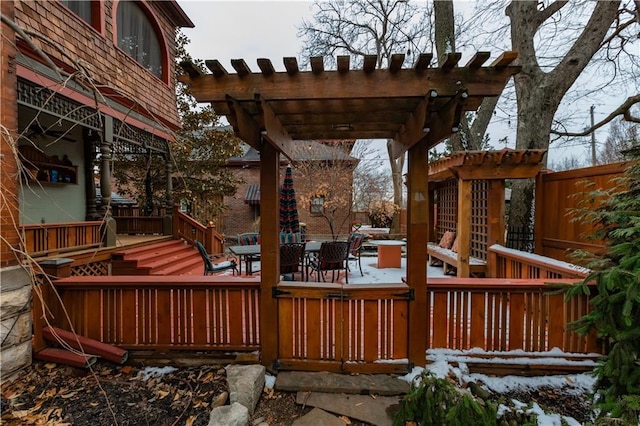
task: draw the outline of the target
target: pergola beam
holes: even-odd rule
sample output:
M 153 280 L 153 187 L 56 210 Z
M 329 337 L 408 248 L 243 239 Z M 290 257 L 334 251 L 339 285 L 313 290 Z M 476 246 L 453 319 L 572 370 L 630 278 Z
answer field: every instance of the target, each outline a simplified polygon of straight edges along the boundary
M 195 78 L 180 76 L 180 81 L 189 84 L 191 91 L 198 102 L 216 102 L 224 99 L 227 93 L 240 101 L 258 91 L 266 100 L 351 99 L 423 97 L 432 90 L 436 90 L 440 96 L 453 96 L 460 90 L 462 81 L 469 95 L 483 97 L 500 95 L 506 81 L 515 71 L 510 68 L 495 69 L 491 68 L 479 68 L 472 72 L 467 68 L 455 68 L 446 73 L 435 73 L 428 79 L 416 78 L 416 72 L 411 69 L 402 69 L 393 73 L 389 70 L 376 70 L 368 74 L 361 70 L 354 70 L 341 74 L 337 71 L 318 71 L 321 63 L 317 62 L 313 73 L 298 73 L 294 80 L 287 72 L 277 72 L 271 75 L 268 84 L 263 73 L 243 73 L 241 78 L 231 75 L 225 76 L 223 81 L 213 75 L 205 75 Z M 320 72 L 323 77 L 320 85 L 318 78 Z M 234 62 L 239 68 L 240 64 Z
M 292 139 L 288 132 L 274 113 L 271 107 L 265 100 L 260 100 L 261 108 L 263 112 L 264 124 L 266 133 L 264 135 L 266 140 L 270 143 L 280 152 L 284 155 L 291 161 L 293 161 L 293 152 Z

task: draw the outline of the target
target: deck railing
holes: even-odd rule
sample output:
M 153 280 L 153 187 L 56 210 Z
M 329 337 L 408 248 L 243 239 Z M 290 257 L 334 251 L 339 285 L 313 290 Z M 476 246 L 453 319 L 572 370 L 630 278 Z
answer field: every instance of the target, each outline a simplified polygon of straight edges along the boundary
M 241 350 L 252 351 L 260 348 L 259 331 L 259 302 L 260 286 L 258 278 L 231 281 L 227 278 L 204 277 L 170 276 L 103 276 L 99 277 L 70 277 L 55 281 L 55 286 L 71 323 L 54 300 L 48 302 L 54 317 L 60 321 L 59 325 L 68 330 L 71 324 L 76 333 L 127 349 L 192 350 Z
M 189 216 L 180 211 L 178 206 L 175 206 L 173 212 L 173 235 L 175 239 L 184 239 L 192 244 L 197 240 L 203 243 L 206 249 L 209 254 L 220 254 L 224 253 L 224 237 L 216 231 L 215 225 L 210 224 L 205 226 Z
M 32 257 L 57 254 L 59 253 L 98 247 L 102 244 L 102 236 L 101 231 L 102 221 L 90 221 L 86 222 L 52 223 L 21 225 L 20 228 L 25 244 L 24 250 Z
M 458 278 L 430 278 L 427 284 L 430 307 L 428 330 L 428 348 L 464 349 L 479 348 L 489 351 L 502 351 L 520 349 L 527 351 L 547 351 L 556 347 L 566 352 L 589 353 L 602 351 L 594 336 L 581 336 L 571 330 L 569 325 L 589 312 L 589 296 L 575 297 L 565 303 L 563 294 L 549 294 L 561 284 L 573 283 L 579 280 L 531 280 Z
M 512 249 L 499 245 L 493 245 L 488 248 L 488 258 L 489 276 L 496 278 L 513 278 L 517 279 L 524 278 L 543 279 L 547 278 L 551 279 L 562 278 L 583 278 L 587 276 L 590 271 L 586 268 L 566 262 L 543 256 Z
M 160 216 L 115 216 L 117 234 L 144 235 L 163 235 L 163 229 L 164 217 Z
M 528 351 L 547 351 L 557 347 L 565 352 L 596 353 L 603 351 L 594 336 L 582 337 L 570 330 L 569 324 L 589 312 L 589 296 L 576 297 L 565 303 L 562 294 L 549 294 L 556 284 L 577 280 L 525 280 L 453 278 L 430 278 L 427 283 L 428 317 L 427 335 L 412 335 L 409 308 L 413 296 L 406 285 L 350 285 L 298 283 L 281 283 L 272 293 L 278 300 L 279 324 L 278 335 L 280 368 L 340 370 L 356 372 L 393 371 L 406 367 L 408 339 L 426 339 L 428 348 L 466 349 L 479 348 L 489 351 L 523 350 Z M 52 316 L 52 323 L 80 334 L 128 349 L 197 350 L 226 350 L 251 351 L 263 349 L 260 339 L 260 278 L 168 276 L 116 276 L 78 277 L 58 279 L 54 285 L 70 318 L 68 322 L 54 296 L 46 301 Z

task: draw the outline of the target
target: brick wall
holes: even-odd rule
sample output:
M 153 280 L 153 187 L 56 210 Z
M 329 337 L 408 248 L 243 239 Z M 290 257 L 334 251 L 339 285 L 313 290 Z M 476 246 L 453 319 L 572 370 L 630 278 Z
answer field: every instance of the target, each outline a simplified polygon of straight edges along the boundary
M 224 223 L 223 232 L 229 239 L 234 238 L 240 233 L 249 232 L 253 232 L 254 216 L 254 207 L 244 202 L 249 184 L 259 184 L 259 176 L 260 172 L 259 167 L 252 166 L 245 168 L 235 168 L 233 172 L 236 177 L 241 177 L 246 183 L 238 185 L 238 190 L 234 196 L 224 198 L 226 209 L 223 216 Z M 331 235 L 328 223 L 323 217 L 311 214 L 308 206 L 304 206 L 299 203 L 298 206 L 299 221 L 307 224 L 307 233 L 315 235 Z M 313 183 L 306 182 L 298 176 L 297 177 L 295 169 L 293 173 L 294 186 L 297 194 L 305 193 L 310 190 Z M 340 232 L 344 234 L 348 233 L 350 228 L 350 219 L 344 220 L 344 225 Z M 338 226 L 349 213 L 349 212 L 343 212 L 336 221 Z M 280 182 L 284 181 L 284 176 L 286 167 L 282 166 L 280 170 Z
M 6 24 L 2 23 L 1 40 L 1 78 L 0 99 L 2 107 L 0 107 L 0 122 L 2 126 L 0 134 L 0 170 L 2 174 L 0 181 L 0 190 L 2 197 L 0 204 L 0 233 L 2 237 L 0 244 L 0 268 L 19 263 L 10 247 L 19 247 L 19 235 L 13 222 L 18 220 L 18 190 L 19 180 L 14 140 L 17 134 L 17 114 L 16 89 L 17 85 L 15 65 L 16 50 L 13 41 L 13 32 Z M 14 1 L 0 1 L 2 15 L 12 18 L 14 14 Z
M 108 86 L 136 101 L 155 115 L 175 127 L 179 123 L 176 108 L 173 77 L 175 65 L 171 59 L 175 54 L 174 37 L 174 30 L 168 18 L 163 14 L 163 10 L 152 3 L 144 2 L 156 16 L 168 49 L 170 61 L 162 65 L 168 66 L 169 83 L 165 82 L 149 72 L 115 45 L 117 30 L 115 26 L 115 3 L 111 1 L 100 2 L 105 26 L 100 32 L 93 28 L 58 1 L 16 1 L 15 21 L 20 26 L 38 31 L 53 41 L 65 54 L 86 64 L 97 84 Z M 53 58 L 67 64 L 71 63 L 59 50 L 41 41 L 36 41 L 37 45 Z

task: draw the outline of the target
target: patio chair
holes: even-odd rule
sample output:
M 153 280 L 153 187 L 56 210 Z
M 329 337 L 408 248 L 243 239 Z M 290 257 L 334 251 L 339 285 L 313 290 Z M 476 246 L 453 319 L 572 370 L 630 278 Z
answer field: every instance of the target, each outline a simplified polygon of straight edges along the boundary
M 260 233 L 242 233 L 237 236 L 239 246 L 240 245 L 255 245 L 260 244 Z M 255 255 L 244 255 L 245 269 L 249 275 L 252 270 L 252 266 L 253 262 L 257 262 L 261 261 L 259 253 Z
M 280 275 L 291 275 L 292 280 L 296 272 L 301 274 L 301 281 L 304 275 L 304 267 L 305 243 L 289 243 L 280 245 Z
M 212 260 L 215 256 L 208 254 L 205 248 L 201 242 L 196 240 L 195 244 L 203 260 L 204 264 L 204 276 L 230 269 L 232 269 L 234 276 L 238 271 L 237 265 L 235 259 L 232 259 L 214 264 Z
M 331 242 L 323 242 L 316 257 L 312 257 L 308 260 L 307 271 L 307 278 L 309 275 L 309 269 L 317 274 L 316 281 L 325 281 L 325 276 L 328 271 L 332 271 L 332 282 L 335 282 L 335 272 L 338 271 L 338 277 L 341 270 L 345 270 L 345 283 L 348 284 L 348 273 L 347 260 L 348 256 L 349 242 L 343 241 L 335 241 Z
M 365 235 L 361 233 L 351 233 L 348 239 L 349 245 L 347 266 L 349 270 L 349 262 L 353 261 L 357 263 L 362 276 L 364 276 L 363 274 L 361 262 L 361 255 L 363 248 L 363 244 L 365 237 Z

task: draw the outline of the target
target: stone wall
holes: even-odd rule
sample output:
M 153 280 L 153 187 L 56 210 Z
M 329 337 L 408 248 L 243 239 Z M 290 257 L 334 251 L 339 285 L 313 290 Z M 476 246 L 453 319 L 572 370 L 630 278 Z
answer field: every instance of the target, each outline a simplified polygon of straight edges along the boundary
M 15 373 L 31 364 L 32 358 L 32 328 L 31 299 L 32 295 L 30 274 L 21 265 L 0 269 L 0 281 L 2 285 L 0 289 L 0 339 L 1 343 L 0 352 L 0 376 L 3 381 L 9 378 Z

